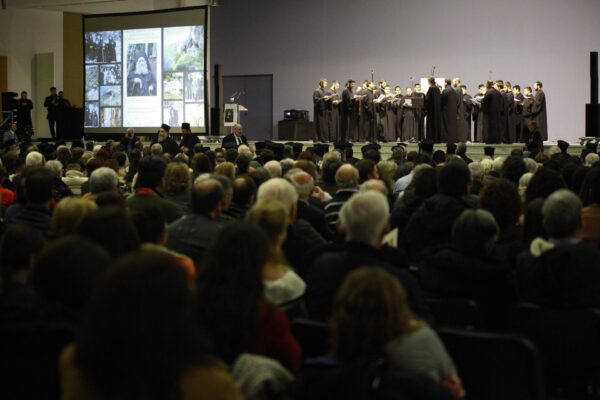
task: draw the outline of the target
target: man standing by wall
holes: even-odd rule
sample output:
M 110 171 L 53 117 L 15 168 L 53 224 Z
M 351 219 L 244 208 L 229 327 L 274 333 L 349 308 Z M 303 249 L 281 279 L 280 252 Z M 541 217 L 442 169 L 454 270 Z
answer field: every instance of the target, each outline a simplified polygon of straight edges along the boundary
M 45 98 L 44 105 L 47 109 L 47 118 L 49 125 L 51 135 L 53 139 L 56 138 L 56 129 L 57 115 L 59 100 L 56 87 L 50 87 L 50 95 Z

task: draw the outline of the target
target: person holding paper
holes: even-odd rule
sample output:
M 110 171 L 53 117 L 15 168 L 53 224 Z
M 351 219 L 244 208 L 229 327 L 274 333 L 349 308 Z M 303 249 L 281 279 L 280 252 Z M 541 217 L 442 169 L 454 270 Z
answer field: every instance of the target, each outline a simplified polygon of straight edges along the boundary
M 417 141 L 421 141 L 424 137 L 425 129 L 425 106 L 426 108 L 425 101 L 425 95 L 422 91 L 421 85 L 417 82 L 414 86 L 413 94 L 412 95 L 413 99 L 420 99 L 424 100 L 421 102 L 424 106 L 422 107 L 415 107 L 415 110 L 414 110 L 416 118 L 419 124 L 418 130 Z
M 429 88 L 426 95 L 426 113 L 427 117 L 426 134 L 426 138 L 432 140 L 436 143 L 440 143 L 440 137 L 442 130 L 441 105 L 441 93 L 436 84 L 434 76 L 428 77 Z
M 375 109 L 374 96 L 373 92 L 374 86 L 373 82 L 369 81 L 367 84 L 367 89 L 361 92 L 364 96 L 362 103 L 363 108 L 364 112 L 363 129 L 363 133 L 367 135 L 365 139 L 368 141 L 376 142 L 375 129 Z
M 514 124 L 514 95 L 512 92 L 512 86 L 510 82 L 506 81 L 504 87 L 503 94 L 505 98 L 505 130 L 504 134 L 503 143 L 511 144 L 516 142 L 516 134 Z
M 534 100 L 532 96 L 532 88 L 528 86 L 524 88 L 524 94 L 522 114 L 523 120 L 521 131 L 521 143 L 527 143 L 530 138 L 530 131 L 528 127 L 530 122 L 534 121 L 533 114 L 533 106 Z
M 338 80 L 334 80 L 330 89 L 326 91 L 326 97 L 328 98 L 326 101 L 326 108 L 327 124 L 328 130 L 326 139 L 331 142 L 337 141 L 340 135 L 339 133 L 340 129 L 340 111 L 339 104 L 341 101 L 339 97 L 338 90 L 340 85 Z
M 399 141 L 402 136 L 401 132 L 402 132 L 403 111 L 402 106 L 404 103 L 404 96 L 402 95 L 402 91 L 400 86 L 395 86 L 394 90 L 395 92 L 394 98 L 392 100 L 392 108 L 394 116 L 394 123 L 393 128 L 395 132 L 395 136 Z
M 318 88 L 313 92 L 313 105 L 315 129 L 318 141 L 323 141 L 327 134 L 327 123 L 325 101 L 325 92 L 328 81 L 324 78 L 320 79 Z
M 487 90 L 486 85 L 480 84 L 478 87 L 478 92 L 471 101 L 473 105 L 473 109 L 474 133 L 474 142 L 483 142 L 483 128 L 484 122 L 483 113 L 481 109 L 484 96 Z
M 521 134 L 523 121 L 523 103 L 524 97 L 522 93 L 521 94 L 521 89 L 519 85 L 513 85 L 513 93 L 515 101 L 514 122 L 516 138 L 516 142 L 520 142 L 521 138 Z
M 413 105 L 413 100 L 419 96 L 419 94 L 413 92 L 411 87 L 407 87 L 402 108 L 403 117 L 402 120 L 401 141 L 407 141 L 414 142 L 418 141 L 419 133 L 419 127 L 418 112 Z
M 129 69 L 127 80 L 127 96 L 156 96 L 156 78 L 152 71 L 148 57 L 144 51 L 138 51 L 135 55 Z

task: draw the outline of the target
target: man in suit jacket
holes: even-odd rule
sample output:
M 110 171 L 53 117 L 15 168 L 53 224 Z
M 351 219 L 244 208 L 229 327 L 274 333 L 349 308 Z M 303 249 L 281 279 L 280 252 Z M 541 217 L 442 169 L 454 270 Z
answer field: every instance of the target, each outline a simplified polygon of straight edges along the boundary
M 307 173 L 303 171 L 295 173 L 289 177 L 290 181 L 298 193 L 297 210 L 297 218 L 307 221 L 325 240 L 331 240 L 333 236 L 326 219 L 325 212 L 317 207 L 310 204 L 309 200 L 315 187 L 313 178 Z
M 222 141 L 222 147 L 224 148 L 226 143 L 232 143 L 236 144 L 236 147 L 243 144 L 248 145 L 247 138 L 243 134 L 243 126 L 239 123 L 234 125 L 232 129 L 232 133 L 225 136 Z

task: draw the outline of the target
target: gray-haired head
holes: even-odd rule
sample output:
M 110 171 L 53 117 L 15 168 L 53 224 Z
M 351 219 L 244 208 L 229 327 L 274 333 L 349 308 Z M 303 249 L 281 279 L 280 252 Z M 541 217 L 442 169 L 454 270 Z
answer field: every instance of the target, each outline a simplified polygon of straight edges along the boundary
M 378 247 L 383 234 L 387 226 L 389 217 L 389 206 L 387 198 L 381 193 L 373 190 L 367 190 L 367 191 L 355 194 L 342 206 L 339 215 L 341 226 L 346 235 L 346 241 L 354 241 Z
M 559 189 L 546 198 L 542 207 L 543 224 L 550 238 L 565 238 L 575 236 L 577 231 L 581 225 L 581 221 L 582 203 L 579 197 L 569 190 L 565 189 Z
M 455 221 L 452 227 L 452 240 L 455 247 L 460 251 L 470 255 L 485 255 L 490 253 L 493 249 L 498 238 L 499 232 L 499 227 L 494 217 L 489 211 L 480 209 L 476 210 L 464 210 Z
M 308 200 L 313 191 L 315 186 L 313 177 L 309 174 L 301 170 L 294 173 L 289 176 L 289 180 L 296 190 L 300 199 L 304 200 Z
M 161 144 L 159 143 L 153 143 L 150 149 L 151 156 L 161 156 L 163 153 L 163 148 Z
M 32 151 L 27 154 L 25 161 L 25 165 L 28 167 L 35 166 L 40 166 L 44 164 L 44 158 L 42 154 L 36 151 Z
M 96 194 L 109 191 L 115 191 L 118 187 L 118 176 L 116 172 L 112 169 L 107 167 L 101 167 L 93 171 L 89 179 L 89 186 L 91 194 Z
M 268 199 L 281 201 L 280 202 L 285 206 L 291 220 L 295 218 L 296 204 L 298 200 L 298 195 L 293 185 L 283 178 L 273 178 L 260 185 L 257 194 L 257 200 Z
M 46 161 L 45 167 L 51 171 L 54 176 L 59 178 L 62 177 L 63 173 L 63 165 L 60 161 L 56 160 L 51 160 L 47 162 Z
M 350 164 L 344 164 L 336 171 L 335 178 L 336 186 L 340 189 L 356 189 L 359 183 L 359 175 L 358 171 L 355 167 Z

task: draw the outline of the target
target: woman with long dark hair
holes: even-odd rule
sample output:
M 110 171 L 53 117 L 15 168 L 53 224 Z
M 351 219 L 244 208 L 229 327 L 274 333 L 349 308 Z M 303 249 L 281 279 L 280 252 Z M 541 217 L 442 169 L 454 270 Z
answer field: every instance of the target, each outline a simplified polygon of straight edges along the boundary
M 288 320 L 283 311 L 265 299 L 262 274 L 263 268 L 270 255 L 268 238 L 260 227 L 246 222 L 235 222 L 227 225 L 221 232 L 207 253 L 198 279 L 199 285 L 198 293 L 199 315 L 202 325 L 205 326 L 214 342 L 216 353 L 228 363 L 232 363 L 238 355 L 246 352 L 263 355 L 279 361 L 290 370 L 295 371 L 299 369 L 301 362 L 301 351 L 296 339 L 292 336 Z

